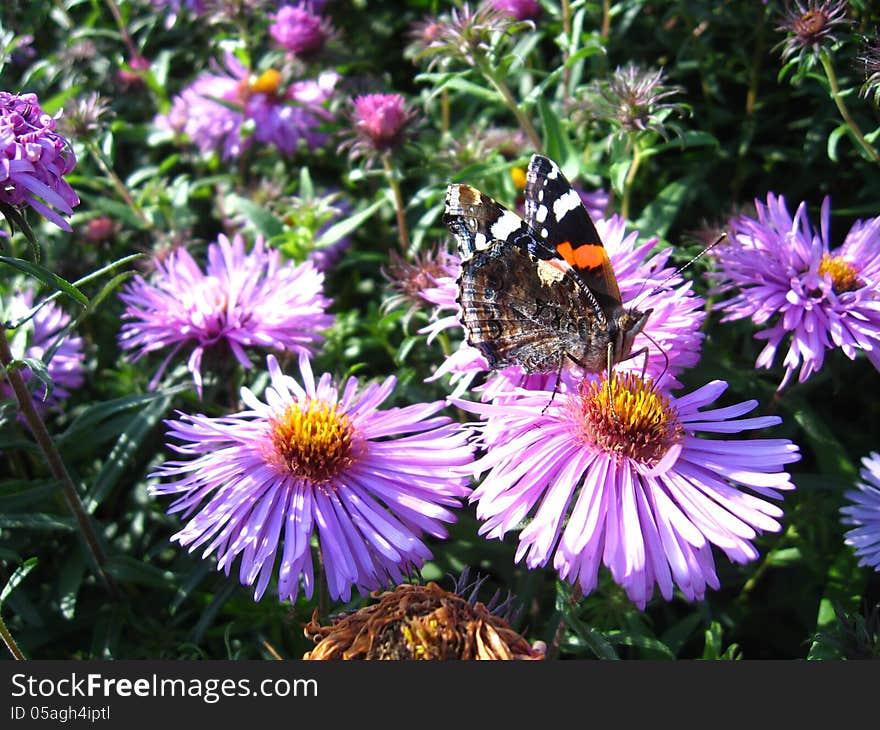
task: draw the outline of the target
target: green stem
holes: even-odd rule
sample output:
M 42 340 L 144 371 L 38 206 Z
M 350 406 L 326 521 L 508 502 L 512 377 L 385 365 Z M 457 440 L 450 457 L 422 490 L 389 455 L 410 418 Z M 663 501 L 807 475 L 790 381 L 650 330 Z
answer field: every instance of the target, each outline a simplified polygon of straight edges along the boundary
M 400 243 L 402 252 L 409 253 L 410 241 L 404 213 L 404 205 L 401 190 L 397 178 L 396 172 L 392 163 L 391 158 L 390 151 L 386 151 L 383 155 L 383 163 L 385 174 L 393 196 L 394 203 L 399 232 Z
M 0 636 L 15 660 L 25 660 L 26 658 L 13 638 L 1 616 L 0 617 Z
M 787 545 L 789 540 L 796 538 L 797 533 L 794 527 L 789 525 L 785 533 L 773 549 L 768 552 L 761 563 L 744 585 L 739 595 L 740 598 L 744 598 L 752 591 L 771 564 L 774 556 Z
M 562 0 L 561 8 L 563 31 L 566 41 L 566 49 L 563 54 L 563 61 L 564 67 L 562 83 L 562 90 L 567 99 L 570 92 L 571 68 L 567 63 L 570 54 L 568 50 L 571 46 L 573 40 L 572 35 L 571 9 L 569 0 Z
M 151 226 L 150 221 L 146 215 L 135 201 L 129 190 L 115 172 L 110 168 L 94 140 L 84 140 L 84 143 L 98 166 L 104 174 L 110 181 L 117 192 L 123 200 L 134 212 L 147 229 Z
M 506 106 L 509 108 L 517 120 L 519 125 L 528 138 L 536 153 L 543 154 L 543 146 L 540 137 L 528 117 L 518 105 L 511 91 L 503 79 L 499 78 L 492 69 L 484 65 L 479 68 L 485 77 L 502 97 Z
M 880 155 L 874 147 L 866 139 L 847 108 L 841 95 L 838 82 L 830 56 L 826 49 L 822 48 L 818 54 L 829 83 L 831 97 L 835 103 L 840 114 L 852 135 L 871 159 L 874 162 L 880 164 Z
M 31 395 L 18 368 L 10 366 L 14 359 L 5 330 L 0 327 L 0 363 L 15 394 L 22 415 L 46 459 L 51 472 L 60 485 L 62 494 L 94 561 L 98 575 L 104 582 L 109 592 L 115 599 L 118 595 L 118 590 L 110 575 L 105 570 L 107 559 L 97 535 L 94 531 L 87 512 L 79 496 L 60 454 L 34 405 Z
M 565 613 L 560 612 L 560 619 L 551 644 L 547 652 L 547 659 L 555 659 L 558 655 L 565 630 Z M 572 593 L 568 601 L 568 611 L 570 612 L 580 600 L 583 594 L 579 583 L 576 583 L 573 588 Z
M 621 216 L 625 219 L 629 219 L 632 192 L 634 180 L 642 159 L 638 145 L 633 145 L 633 159 L 624 182 L 624 187 L 621 205 Z

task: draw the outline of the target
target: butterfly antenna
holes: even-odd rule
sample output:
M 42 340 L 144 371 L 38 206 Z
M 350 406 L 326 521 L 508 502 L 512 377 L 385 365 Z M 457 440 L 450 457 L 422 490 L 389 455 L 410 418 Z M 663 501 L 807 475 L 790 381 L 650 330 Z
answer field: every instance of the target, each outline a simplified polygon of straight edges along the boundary
M 697 261 L 708 253 L 726 238 L 726 233 L 722 232 L 718 238 L 712 243 L 703 249 L 686 263 L 680 267 L 668 276 L 650 292 L 647 296 L 653 295 L 664 289 L 667 282 L 676 277 L 689 268 Z

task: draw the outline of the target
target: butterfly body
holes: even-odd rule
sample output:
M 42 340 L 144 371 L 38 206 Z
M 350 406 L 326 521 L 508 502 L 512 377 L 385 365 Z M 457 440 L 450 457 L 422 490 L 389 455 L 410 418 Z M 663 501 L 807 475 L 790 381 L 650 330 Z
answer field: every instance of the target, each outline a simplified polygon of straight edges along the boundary
M 492 369 L 518 365 L 527 373 L 557 372 L 570 360 L 587 372 L 600 372 L 630 355 L 634 339 L 651 313 L 623 307 L 611 263 L 594 226 L 579 197 L 553 161 L 534 154 L 527 173 L 525 219 L 468 185 L 454 184 L 448 187 L 444 221 L 457 240 L 462 269 L 458 279 L 458 301 L 468 342 L 484 355 Z

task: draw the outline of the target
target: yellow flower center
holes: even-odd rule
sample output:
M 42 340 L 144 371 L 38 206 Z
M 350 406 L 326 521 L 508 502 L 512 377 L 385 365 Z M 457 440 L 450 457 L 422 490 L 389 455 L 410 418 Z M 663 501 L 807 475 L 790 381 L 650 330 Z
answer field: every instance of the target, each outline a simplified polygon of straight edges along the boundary
M 510 171 L 511 178 L 517 190 L 524 190 L 526 183 L 526 173 L 524 169 L 520 167 L 513 167 Z
M 583 383 L 576 398 L 571 401 L 578 426 L 577 438 L 614 455 L 619 459 L 631 458 L 649 466 L 657 464 L 670 448 L 681 440 L 684 430 L 678 419 L 676 409 L 671 405 L 667 396 L 655 389 L 654 384 L 633 373 L 615 374 L 610 386 L 607 378 Z
M 353 462 L 353 445 L 356 433 L 348 415 L 340 410 L 339 406 L 319 400 L 310 400 L 305 402 L 294 401 L 281 413 L 269 419 L 272 449 L 271 460 L 278 467 L 287 471 L 297 477 L 308 480 L 316 484 L 326 484 Z
M 859 289 L 862 285 L 855 267 L 841 256 L 832 257 L 829 253 L 824 253 L 818 269 L 818 275 L 830 277 L 834 292 L 838 294 Z
M 275 95 L 280 87 L 281 81 L 281 74 L 277 69 L 270 68 L 265 71 L 258 77 L 250 83 L 249 88 L 252 93 L 263 93 L 269 95 Z

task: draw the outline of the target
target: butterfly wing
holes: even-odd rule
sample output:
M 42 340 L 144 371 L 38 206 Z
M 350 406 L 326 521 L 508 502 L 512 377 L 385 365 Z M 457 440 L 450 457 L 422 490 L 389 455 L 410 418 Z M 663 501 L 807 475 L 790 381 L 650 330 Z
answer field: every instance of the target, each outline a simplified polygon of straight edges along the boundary
M 570 184 L 558 166 L 547 158 L 537 154 L 532 156 L 526 176 L 525 199 L 525 223 L 541 240 L 547 249 L 563 259 L 580 273 L 580 277 L 598 300 L 607 314 L 618 311 L 621 305 L 621 297 L 615 274 L 606 250 L 596 229 L 577 192 Z
M 481 351 L 493 369 L 517 363 L 528 372 L 550 372 L 558 370 L 565 356 L 584 357 L 584 335 L 596 328 L 602 332 L 604 320 L 594 298 L 578 279 L 577 271 L 545 246 L 522 218 L 468 185 L 452 185 L 448 189 L 444 222 L 456 238 L 461 259 L 461 271 L 458 282 L 462 321 L 469 343 Z

